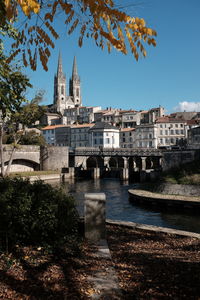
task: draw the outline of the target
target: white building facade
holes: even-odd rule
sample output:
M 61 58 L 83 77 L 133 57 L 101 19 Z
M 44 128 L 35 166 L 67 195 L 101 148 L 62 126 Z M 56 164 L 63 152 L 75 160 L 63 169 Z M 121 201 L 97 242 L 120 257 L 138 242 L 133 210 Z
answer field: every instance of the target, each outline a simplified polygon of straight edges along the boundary
M 118 148 L 120 147 L 119 128 L 116 127 L 104 122 L 97 122 L 89 131 L 89 143 L 91 147 L 95 147 L 112 148 Z

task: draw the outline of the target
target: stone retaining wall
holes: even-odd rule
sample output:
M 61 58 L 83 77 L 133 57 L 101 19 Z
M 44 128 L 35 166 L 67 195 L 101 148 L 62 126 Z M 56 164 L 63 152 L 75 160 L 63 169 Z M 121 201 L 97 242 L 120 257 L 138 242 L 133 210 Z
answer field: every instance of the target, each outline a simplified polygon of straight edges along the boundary
M 177 195 L 194 196 L 200 196 L 200 186 L 196 185 L 189 185 L 177 184 L 163 183 L 159 185 L 153 190 L 156 192 L 169 195 Z

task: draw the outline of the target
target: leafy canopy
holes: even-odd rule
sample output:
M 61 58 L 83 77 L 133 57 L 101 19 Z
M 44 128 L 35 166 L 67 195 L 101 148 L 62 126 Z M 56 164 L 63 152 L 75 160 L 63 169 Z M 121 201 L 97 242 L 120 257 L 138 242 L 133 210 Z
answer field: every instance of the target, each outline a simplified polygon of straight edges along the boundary
M 157 31 L 147 27 L 144 19 L 136 17 L 136 18 L 130 16 L 117 6 L 114 0 L 54 0 L 50 1 L 40 0 L 4 0 L 5 5 L 1 5 L 0 10 L 0 24 L 2 26 L 8 22 L 16 21 L 17 12 L 21 10 L 26 17 L 26 21 L 22 24 L 17 41 L 12 45 L 13 52 L 9 59 L 10 62 L 17 54 L 21 53 L 25 67 L 29 65 L 35 71 L 37 67 L 37 57 L 39 57 L 44 69 L 48 70 L 47 65 L 49 57 L 55 41 L 59 38 L 59 34 L 55 31 L 56 17 L 62 13 L 65 17 L 65 24 L 62 25 L 66 27 L 68 35 L 72 34 L 75 29 L 79 27 L 80 31 L 78 43 L 81 48 L 84 37 L 93 38 L 97 46 L 103 49 L 106 45 L 110 53 L 112 47 L 127 55 L 128 46 L 137 61 L 140 54 L 146 57 L 146 51 L 143 43 L 156 46 L 155 36 Z M 33 23 L 34 17 L 37 17 Z

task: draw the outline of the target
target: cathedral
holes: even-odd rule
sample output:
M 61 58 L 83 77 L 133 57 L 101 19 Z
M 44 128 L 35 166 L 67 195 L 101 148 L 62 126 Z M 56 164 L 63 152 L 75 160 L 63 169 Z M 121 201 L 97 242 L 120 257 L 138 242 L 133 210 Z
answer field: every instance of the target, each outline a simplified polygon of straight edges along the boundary
M 72 77 L 70 78 L 69 85 L 69 95 L 67 95 L 67 88 L 66 77 L 63 71 L 61 54 L 59 54 L 57 72 L 54 77 L 54 99 L 52 109 L 53 107 L 54 112 L 56 112 L 62 115 L 64 114 L 65 110 L 71 108 L 83 106 L 82 105 L 81 95 L 80 78 L 78 74 L 76 61 L 76 57 L 74 57 L 72 72 Z

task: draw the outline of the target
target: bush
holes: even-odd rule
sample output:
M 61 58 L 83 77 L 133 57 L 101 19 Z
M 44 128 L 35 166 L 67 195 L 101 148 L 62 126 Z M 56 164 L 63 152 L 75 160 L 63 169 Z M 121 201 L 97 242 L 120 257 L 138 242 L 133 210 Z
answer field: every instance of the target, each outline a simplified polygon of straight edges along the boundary
M 14 244 L 49 245 L 55 246 L 65 242 L 69 237 L 77 233 L 77 229 L 78 215 L 75 207 L 74 200 L 71 196 L 66 195 L 61 189 L 51 187 L 52 186 L 41 181 L 37 181 L 31 184 L 28 179 L 24 180 L 19 178 L 9 179 L 11 178 L 0 179 L 0 240 L 5 249 L 11 248 Z

